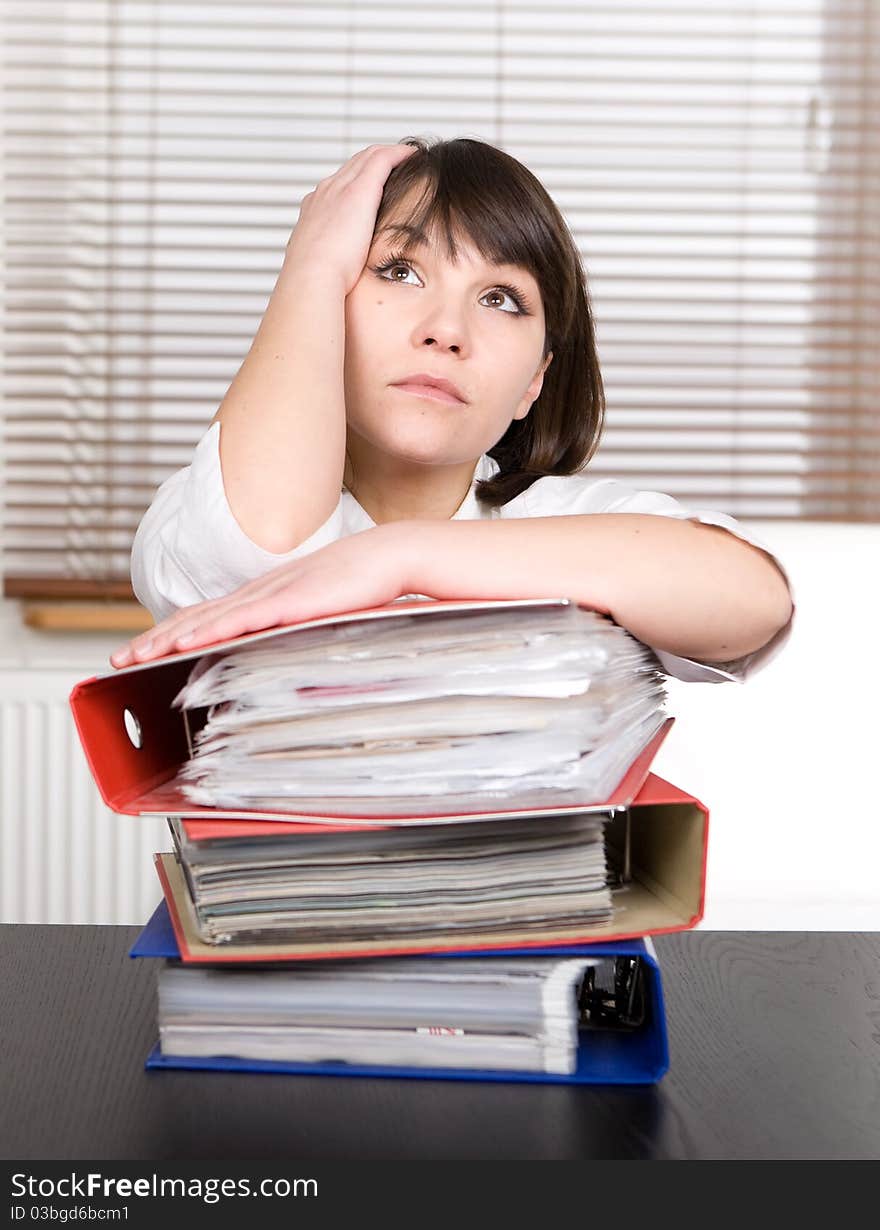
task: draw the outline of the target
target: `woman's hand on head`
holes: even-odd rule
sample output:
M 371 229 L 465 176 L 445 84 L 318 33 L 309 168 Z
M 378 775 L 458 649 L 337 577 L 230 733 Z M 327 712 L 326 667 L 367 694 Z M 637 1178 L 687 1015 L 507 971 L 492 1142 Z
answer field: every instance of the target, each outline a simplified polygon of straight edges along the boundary
M 285 264 L 297 267 L 319 267 L 327 276 L 340 278 L 344 296 L 354 288 L 367 262 L 379 207 L 387 179 L 393 168 L 416 151 L 417 146 L 400 143 L 395 145 L 372 145 L 356 153 L 335 172 L 322 181 L 302 199 L 299 218 L 287 244 Z
M 341 539 L 302 558 L 286 563 L 222 598 L 206 601 L 181 609 L 131 641 L 110 656 L 111 665 L 118 669 L 175 653 L 191 651 L 255 631 L 387 604 L 407 592 L 408 540 L 403 523 L 388 523 Z

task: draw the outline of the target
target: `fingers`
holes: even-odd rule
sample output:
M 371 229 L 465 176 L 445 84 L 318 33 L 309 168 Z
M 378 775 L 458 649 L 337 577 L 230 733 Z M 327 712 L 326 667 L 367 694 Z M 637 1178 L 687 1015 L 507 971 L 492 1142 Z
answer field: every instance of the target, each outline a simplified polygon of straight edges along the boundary
M 259 601 L 251 601 L 193 624 L 168 647 L 180 651 L 189 651 L 276 626 L 279 600 L 273 596 Z
M 182 622 L 174 617 L 155 626 L 146 633 L 135 638 L 112 653 L 109 658 L 112 667 L 119 668 L 160 656 L 165 652 L 167 644 L 178 635 Z
M 399 143 L 395 145 L 371 145 L 353 155 L 342 167 L 329 177 L 337 186 L 344 187 L 358 177 L 371 163 L 381 171 L 383 184 L 394 166 L 416 151 L 417 147 Z
M 265 594 L 261 597 L 243 600 L 216 610 L 206 611 L 171 632 L 154 647 L 152 656 L 161 656 L 165 653 L 189 651 L 235 638 L 275 626 L 280 621 L 280 614 L 291 607 L 289 594 L 282 591 Z
M 245 584 L 231 594 L 222 598 L 209 600 L 183 608 L 159 623 L 147 632 L 139 635 L 110 655 L 111 666 L 118 669 L 133 664 L 155 659 L 178 649 L 189 648 L 196 643 L 185 639 L 196 626 L 213 630 L 222 616 L 239 608 L 248 607 L 256 600 L 269 598 L 289 583 L 291 568 L 287 565 Z M 225 639 L 226 633 L 213 632 L 208 638 L 200 640 L 197 644 L 206 644 Z M 257 628 L 270 625 L 258 624 Z
M 199 614 L 195 614 L 196 608 L 188 608 L 151 629 L 149 633 L 135 639 L 110 655 L 110 662 L 116 668 L 159 658 L 181 646 L 181 639 L 185 639 L 190 631 L 200 623 L 209 623 L 217 617 L 207 608 L 215 604 L 207 604 L 206 609 L 198 608 Z
M 197 622 L 202 621 L 213 612 L 219 612 L 234 602 L 241 601 L 265 586 L 265 578 L 258 578 L 253 582 L 248 583 L 233 595 L 219 599 L 209 600 L 183 608 L 160 622 L 146 632 L 138 635 L 110 655 L 110 664 L 117 669 L 128 665 L 162 656 L 181 635 Z
M 181 622 L 182 612 L 176 613 L 155 625 L 146 632 L 134 637 L 125 645 L 110 654 L 110 663 L 117 668 L 149 656 L 154 656 L 154 647 L 157 641 L 165 638 L 170 630 Z M 186 608 L 186 612 L 192 613 L 197 609 L 203 609 L 209 603 L 203 603 L 191 608 Z

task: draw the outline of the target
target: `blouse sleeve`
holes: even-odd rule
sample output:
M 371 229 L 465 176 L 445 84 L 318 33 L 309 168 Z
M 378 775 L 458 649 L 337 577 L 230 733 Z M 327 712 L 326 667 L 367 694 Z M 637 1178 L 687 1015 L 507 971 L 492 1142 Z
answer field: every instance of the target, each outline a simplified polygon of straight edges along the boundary
M 768 545 L 730 515 L 715 511 L 688 507 L 669 495 L 652 491 L 640 491 L 616 480 L 592 480 L 580 475 L 545 478 L 533 485 L 547 488 L 539 494 L 536 490 L 529 515 L 550 515 L 550 511 L 570 513 L 640 513 L 670 516 L 721 527 L 743 540 L 766 552 L 779 568 L 788 586 L 793 608 L 788 622 L 760 649 L 736 659 L 721 663 L 708 663 L 675 655 L 650 646 L 668 675 L 689 682 L 744 682 L 776 657 L 791 637 L 795 610 L 794 588 L 783 563 Z
M 159 487 L 135 534 L 131 555 L 131 577 L 135 595 L 158 623 L 182 607 L 227 595 L 244 584 L 289 561 L 308 555 L 343 536 L 342 496 L 330 516 L 309 538 L 288 553 L 274 554 L 249 539 L 236 520 L 226 498 L 219 452 L 220 421 L 213 423 L 196 446 L 191 464 L 174 473 Z

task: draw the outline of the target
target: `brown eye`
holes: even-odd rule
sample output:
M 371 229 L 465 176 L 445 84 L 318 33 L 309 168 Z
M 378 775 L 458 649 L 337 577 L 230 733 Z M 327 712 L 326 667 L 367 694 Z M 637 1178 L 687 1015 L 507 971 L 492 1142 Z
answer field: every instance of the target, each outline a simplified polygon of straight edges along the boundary
M 498 287 L 487 293 L 486 298 L 492 295 L 505 297 L 512 301 L 515 306 L 515 311 L 510 311 L 503 309 L 507 314 L 516 315 L 527 315 L 529 314 L 522 296 L 512 287 L 503 286 Z
M 405 279 L 399 279 L 394 276 L 386 277 L 386 274 L 400 268 L 410 272 L 411 268 L 408 261 L 401 257 L 397 256 L 390 256 L 385 262 L 373 268 L 373 272 L 386 280 L 397 281 L 402 284 Z

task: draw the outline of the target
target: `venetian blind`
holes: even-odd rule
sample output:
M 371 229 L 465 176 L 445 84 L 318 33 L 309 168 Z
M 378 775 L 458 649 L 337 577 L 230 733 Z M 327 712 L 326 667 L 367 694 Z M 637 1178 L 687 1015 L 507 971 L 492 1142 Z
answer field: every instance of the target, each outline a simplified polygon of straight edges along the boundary
M 608 403 L 608 427 L 592 470 L 746 518 L 875 519 L 880 511 L 877 316 L 880 280 L 879 14 L 873 0 L 732 0 L 712 5 L 670 0 L 557 1 L 536 7 L 530 0 L 375 0 L 365 3 L 133 0 L 21 3 L 3 5 L 2 167 L 4 497 L 2 543 L 6 595 L 126 595 L 132 536 L 159 483 L 189 460 L 248 349 L 271 291 L 302 197 L 360 147 L 412 135 L 476 137 L 499 145 L 530 166 L 557 201 L 584 255 L 594 302 Z

